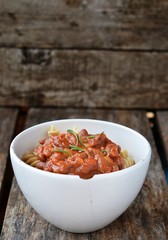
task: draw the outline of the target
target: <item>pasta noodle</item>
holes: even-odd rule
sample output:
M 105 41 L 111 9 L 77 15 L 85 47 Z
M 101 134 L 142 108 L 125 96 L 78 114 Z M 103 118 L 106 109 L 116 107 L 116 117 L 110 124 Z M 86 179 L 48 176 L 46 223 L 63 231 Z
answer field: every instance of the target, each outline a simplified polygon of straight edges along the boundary
M 36 167 L 39 162 L 41 162 L 38 157 L 38 155 L 32 152 L 27 152 L 29 153 L 25 153 L 22 158 L 23 161 L 29 165 L 34 166 L 32 167 Z
M 57 135 L 59 134 L 59 130 L 53 125 L 51 125 L 47 132 L 48 134 L 48 136 Z
M 123 150 L 121 153 L 122 158 L 123 156 L 124 164 L 124 168 L 127 168 L 133 166 L 135 163 L 134 159 L 130 156 L 129 155 L 127 150 Z

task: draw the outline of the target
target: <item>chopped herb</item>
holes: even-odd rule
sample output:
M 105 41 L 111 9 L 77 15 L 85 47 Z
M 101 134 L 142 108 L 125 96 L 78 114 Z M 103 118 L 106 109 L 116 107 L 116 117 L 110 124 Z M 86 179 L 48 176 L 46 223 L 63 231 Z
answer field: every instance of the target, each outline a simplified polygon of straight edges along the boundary
M 103 152 L 107 153 L 107 151 L 105 150 L 100 150 Z
M 78 136 L 79 141 L 82 146 L 86 148 L 86 147 L 81 138 Z
M 80 152 L 85 151 L 84 149 L 74 145 L 70 145 L 71 150 L 78 151 Z
M 95 138 L 97 135 L 104 134 L 104 131 L 99 134 L 93 134 L 85 137 L 89 138 L 87 139 Z
M 67 132 L 71 133 L 75 136 L 76 140 L 76 145 L 78 145 L 78 136 L 75 131 L 74 131 L 70 129 L 68 129 Z
M 67 132 L 71 133 L 75 136 L 76 140 L 76 144 L 77 146 L 80 141 L 80 144 L 84 147 L 86 147 L 83 142 L 81 138 L 76 134 L 76 132 L 70 129 L 68 129 Z
M 60 149 L 59 149 L 54 149 L 55 152 L 66 153 L 64 154 L 71 155 L 71 153 L 69 151 Z
M 91 139 L 91 138 L 95 138 L 97 134 L 93 135 L 86 136 L 86 138 Z
M 109 153 L 105 150 L 101 150 L 102 153 L 107 156 L 109 156 Z M 104 154 L 104 153 L 105 153 L 106 154 Z

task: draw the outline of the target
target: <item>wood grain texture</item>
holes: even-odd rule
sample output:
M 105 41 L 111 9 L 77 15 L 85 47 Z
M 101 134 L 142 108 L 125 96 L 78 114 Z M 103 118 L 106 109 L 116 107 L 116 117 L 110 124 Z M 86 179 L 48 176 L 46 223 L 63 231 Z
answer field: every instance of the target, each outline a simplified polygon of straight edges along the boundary
M 116 49 L 145 49 L 149 50 L 158 49 L 163 50 L 168 48 L 168 30 L 167 25 L 168 17 L 167 13 L 168 9 L 168 4 L 166 0 L 154 1 L 156 0 L 144 0 L 140 1 L 136 0 L 107 1 L 91 0 L 84 0 L 42 1 L 36 0 L 32 1 L 26 0 L 16 0 L 10 1 L 0 0 L 0 46 L 15 47 L 65 48 L 80 48 L 85 49 L 94 48 L 107 49 L 111 48 Z
M 15 180 L 14 180 L 11 191 L 1 236 L 1 240 L 12 239 L 23 240 L 34 239 L 42 239 L 46 240 L 50 239 L 83 240 L 107 240 L 111 239 L 118 240 L 133 240 L 138 239 L 149 240 L 147 239 L 155 240 L 157 239 L 166 240 L 168 236 L 168 230 L 166 227 L 168 223 L 168 218 L 167 214 L 168 208 L 168 202 L 167 187 L 164 174 L 163 173 L 159 157 L 157 153 L 155 145 L 148 122 L 146 118 L 145 112 L 131 111 L 119 111 L 87 109 L 76 109 L 70 108 L 66 109 L 60 108 L 49 108 L 45 109 L 31 109 L 28 114 L 26 127 L 28 127 L 41 122 L 49 120 L 67 118 L 89 118 L 102 119 L 124 124 L 142 133 L 149 141 L 152 147 L 153 154 L 148 174 L 141 191 L 136 199 L 124 214 L 111 224 L 103 229 L 89 234 L 76 234 L 68 233 L 58 229 L 41 218 L 29 205 L 21 193 Z
M 152 108 L 156 109 L 161 108 L 167 108 L 168 96 L 168 70 L 167 66 L 168 58 L 168 53 L 150 52 L 151 53 L 137 52 L 91 51 L 34 49 L 0 49 L 0 55 L 3 62 L 2 67 L 2 72 L 0 94 L 0 105 L 19 106 L 54 106 L 97 107 L 130 108 Z
M 163 141 L 163 145 L 166 156 L 164 157 L 166 157 L 167 165 L 168 167 L 168 111 L 157 111 L 157 119 L 160 131 L 161 136 Z M 168 171 L 168 169 L 166 170 Z M 166 173 L 168 174 L 168 172 Z
M 1 189 L 4 176 L 5 169 L 7 164 L 8 151 L 10 143 L 11 142 L 14 130 L 17 113 L 17 111 L 16 109 L 4 108 L 0 108 L 0 195 L 2 189 Z

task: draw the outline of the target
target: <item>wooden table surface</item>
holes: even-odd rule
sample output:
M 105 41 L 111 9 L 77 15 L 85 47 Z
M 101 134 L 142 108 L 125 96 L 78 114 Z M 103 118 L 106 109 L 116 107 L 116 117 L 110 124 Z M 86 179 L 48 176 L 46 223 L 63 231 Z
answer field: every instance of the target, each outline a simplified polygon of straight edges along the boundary
M 127 240 L 142 239 L 150 240 L 160 239 L 164 240 L 168 239 L 168 188 L 166 180 L 166 174 L 168 174 L 168 124 L 168 111 L 155 111 L 151 119 L 147 118 L 147 112 L 144 110 L 114 110 L 109 108 L 105 109 L 101 108 L 53 108 L 31 108 L 27 109 L 21 108 L 5 108 L 1 107 L 0 110 L 0 190 L 0 210 L 1 240 L 8 240 L 13 239 L 17 240 L 42 239 L 46 240 L 48 239 L 73 240 L 77 239 L 84 240 L 101 240 L 112 239 L 116 240 L 121 239 Z M 145 136 L 151 144 L 152 150 L 152 157 L 151 162 L 146 180 L 138 196 L 128 209 L 116 220 L 106 227 L 96 232 L 85 234 L 74 234 L 63 231 L 50 224 L 36 213 L 25 199 L 18 186 L 11 168 L 9 154 L 9 145 L 14 136 L 24 129 L 33 125 L 39 123 L 49 120 L 60 119 L 64 118 L 91 118 L 105 120 L 123 124 L 136 130 Z

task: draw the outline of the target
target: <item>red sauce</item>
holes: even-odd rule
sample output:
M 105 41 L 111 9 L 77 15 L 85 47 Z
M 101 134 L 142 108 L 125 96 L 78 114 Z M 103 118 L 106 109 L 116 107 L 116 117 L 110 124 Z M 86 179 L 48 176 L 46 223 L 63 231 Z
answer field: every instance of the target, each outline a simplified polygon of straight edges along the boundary
M 40 139 L 39 144 L 34 151 L 38 156 L 39 161 L 36 166 L 36 167 L 43 170 L 56 173 L 63 174 L 69 174 L 78 175 L 82 178 L 87 179 L 92 177 L 96 174 L 108 173 L 120 170 L 124 168 L 124 164 L 123 159 L 121 155 L 121 150 L 120 146 L 111 141 L 104 133 L 95 134 L 93 135 L 88 133 L 86 129 L 83 129 L 77 134 L 70 130 L 65 133 L 50 136 L 48 139 Z

